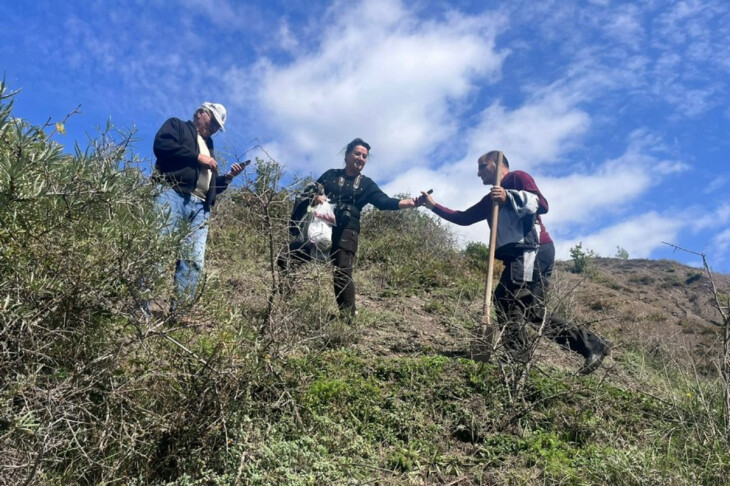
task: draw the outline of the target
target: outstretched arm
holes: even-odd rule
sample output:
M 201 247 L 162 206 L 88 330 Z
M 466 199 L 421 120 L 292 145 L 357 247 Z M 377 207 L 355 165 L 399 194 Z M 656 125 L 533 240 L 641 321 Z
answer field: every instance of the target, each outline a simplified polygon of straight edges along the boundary
M 436 214 L 440 217 L 448 221 L 458 225 L 467 226 L 483 220 L 487 219 L 492 205 L 491 195 L 486 196 L 476 204 L 464 211 L 458 211 L 447 208 L 435 202 L 432 196 L 424 191 L 422 191 L 422 197 L 425 201 L 424 204 Z
M 398 209 L 416 208 L 424 204 L 424 201 L 422 197 L 415 197 L 413 198 L 401 199 L 398 204 Z

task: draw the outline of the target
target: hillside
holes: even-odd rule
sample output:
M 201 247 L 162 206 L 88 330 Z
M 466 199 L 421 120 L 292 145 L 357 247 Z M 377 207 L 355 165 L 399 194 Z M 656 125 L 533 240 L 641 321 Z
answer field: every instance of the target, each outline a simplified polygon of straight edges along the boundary
M 200 299 L 190 308 L 171 313 L 168 306 L 177 235 L 162 237 L 151 204 L 155 191 L 129 149 L 130 135 L 105 134 L 84 153 L 68 156 L 39 129 L 10 117 L 11 105 L 0 106 L 0 450 L 0 484 L 264 485 L 589 484 L 654 485 L 727 484 L 730 460 L 719 366 L 722 349 L 721 317 L 712 307 L 707 277 L 701 271 L 669 261 L 594 259 L 586 273 L 570 273 L 570 262 L 560 263 L 549 305 L 615 341 L 614 353 L 594 375 L 577 377 L 578 357 L 542 339 L 528 367 L 470 360 L 471 335 L 481 319 L 485 264 L 480 247 L 458 248 L 449 227 L 419 211 L 369 212 L 364 216 L 356 271 L 359 313 L 353 324 L 338 319 L 331 288 L 331 268 L 310 263 L 283 279 L 272 264 L 287 240 L 286 222 L 291 204 L 291 189 L 281 187 L 281 167 L 274 161 L 259 161 L 245 188 L 228 191 L 213 212 L 206 263 L 207 278 Z M 724 300 L 730 292 L 730 276 L 715 276 Z M 144 298 L 153 299 L 151 317 L 140 311 Z
M 718 407 L 719 395 L 710 396 L 721 354 L 720 314 L 712 306 L 709 281 L 702 271 L 669 261 L 593 259 L 589 275 L 570 273 L 571 262 L 558 264 L 552 304 L 615 342 L 614 353 L 594 375 L 585 379 L 572 374 L 581 364 L 579 357 L 543 340 L 538 348 L 528 388 L 519 395 L 509 391 L 513 372 L 469 361 L 470 334 L 480 319 L 484 287 L 482 269 L 464 254 L 433 255 L 449 241 L 448 227 L 408 213 L 372 213 L 364 221 L 361 255 L 356 273 L 360 314 L 353 329 L 329 317 L 334 311 L 329 267 L 313 264 L 300 271 L 292 301 L 280 301 L 282 315 L 292 316 L 293 334 L 310 325 L 285 353 L 308 372 L 298 371 L 289 391 L 293 408 L 298 400 L 317 402 L 315 407 L 304 406 L 319 420 L 335 420 L 349 440 L 366 441 L 336 461 L 330 454 L 344 454 L 338 447 L 325 446 L 327 459 L 366 483 L 399 484 L 724 484 L 725 459 L 708 470 L 684 465 L 691 457 L 671 451 L 677 447 L 703 455 L 689 433 L 704 441 L 718 433 L 718 416 L 705 416 L 707 406 Z M 318 461 L 298 457 L 261 474 L 275 483 L 288 474 L 302 483 L 362 484 L 344 475 L 319 476 L 310 469 Z M 251 273 L 241 279 L 227 262 L 219 271 L 221 288 L 243 288 Z M 730 277 L 716 274 L 716 283 L 727 295 Z M 312 423 L 304 438 L 313 439 L 325 431 Z M 388 250 L 387 246 L 408 233 L 416 237 Z M 414 266 L 407 260 L 418 248 L 421 258 Z M 257 306 L 250 300 L 240 299 L 242 306 Z

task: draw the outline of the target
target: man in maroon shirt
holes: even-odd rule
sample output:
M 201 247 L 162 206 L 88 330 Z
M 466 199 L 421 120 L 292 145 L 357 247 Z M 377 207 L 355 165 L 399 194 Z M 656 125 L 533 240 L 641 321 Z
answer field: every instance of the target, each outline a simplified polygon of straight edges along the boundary
M 529 359 L 529 343 L 525 329 L 526 322 L 539 326 L 545 316 L 545 299 L 554 265 L 555 250 L 553 241 L 542 223 L 541 215 L 548 212 L 548 204 L 532 177 L 524 171 L 510 171 L 507 158 L 503 157 L 501 184 L 492 186 L 489 194 L 476 204 L 464 211 L 455 211 L 436 203 L 431 195 L 422 192 L 425 205 L 439 216 L 455 224 L 466 226 L 486 219 L 491 228 L 492 207 L 495 202 L 500 205 L 495 256 L 503 262 L 505 267 L 495 292 L 496 306 L 499 322 L 505 325 L 504 342 L 512 358 L 522 361 Z M 544 332 L 550 339 L 582 355 L 586 359 L 578 373 L 589 374 L 599 367 L 605 356 L 610 353 L 611 343 L 587 329 L 569 324 L 563 318 L 551 314 L 546 316 Z M 496 179 L 498 151 L 492 151 L 478 158 L 478 174 L 484 185 L 493 185 Z

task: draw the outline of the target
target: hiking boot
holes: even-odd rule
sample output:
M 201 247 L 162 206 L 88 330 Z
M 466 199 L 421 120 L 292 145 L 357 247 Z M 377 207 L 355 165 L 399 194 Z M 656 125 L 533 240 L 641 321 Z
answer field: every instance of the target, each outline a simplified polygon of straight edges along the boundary
M 609 340 L 604 340 L 600 349 L 591 353 L 585 360 L 583 366 L 579 369 L 577 373 L 583 375 L 587 375 L 595 371 L 599 367 L 606 356 L 610 355 L 611 349 L 613 346 L 613 342 Z

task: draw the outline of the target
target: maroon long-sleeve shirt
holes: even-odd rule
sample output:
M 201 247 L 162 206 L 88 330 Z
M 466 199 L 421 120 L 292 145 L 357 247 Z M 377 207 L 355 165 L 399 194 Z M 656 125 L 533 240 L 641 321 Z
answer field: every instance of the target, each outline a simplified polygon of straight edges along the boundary
M 542 222 L 540 215 L 548 212 L 549 207 L 547 201 L 540 191 L 533 178 L 527 172 L 516 170 L 508 173 L 502 180 L 500 184 L 504 189 L 523 190 L 537 195 L 538 199 L 538 212 L 537 220 L 540 226 L 540 244 L 552 243 L 552 239 L 546 230 Z M 458 211 L 447 208 L 437 203 L 433 210 L 437 215 L 450 222 L 463 226 L 467 226 L 486 219 L 491 228 L 492 208 L 492 200 L 488 193 L 483 199 L 471 207 L 464 211 Z

